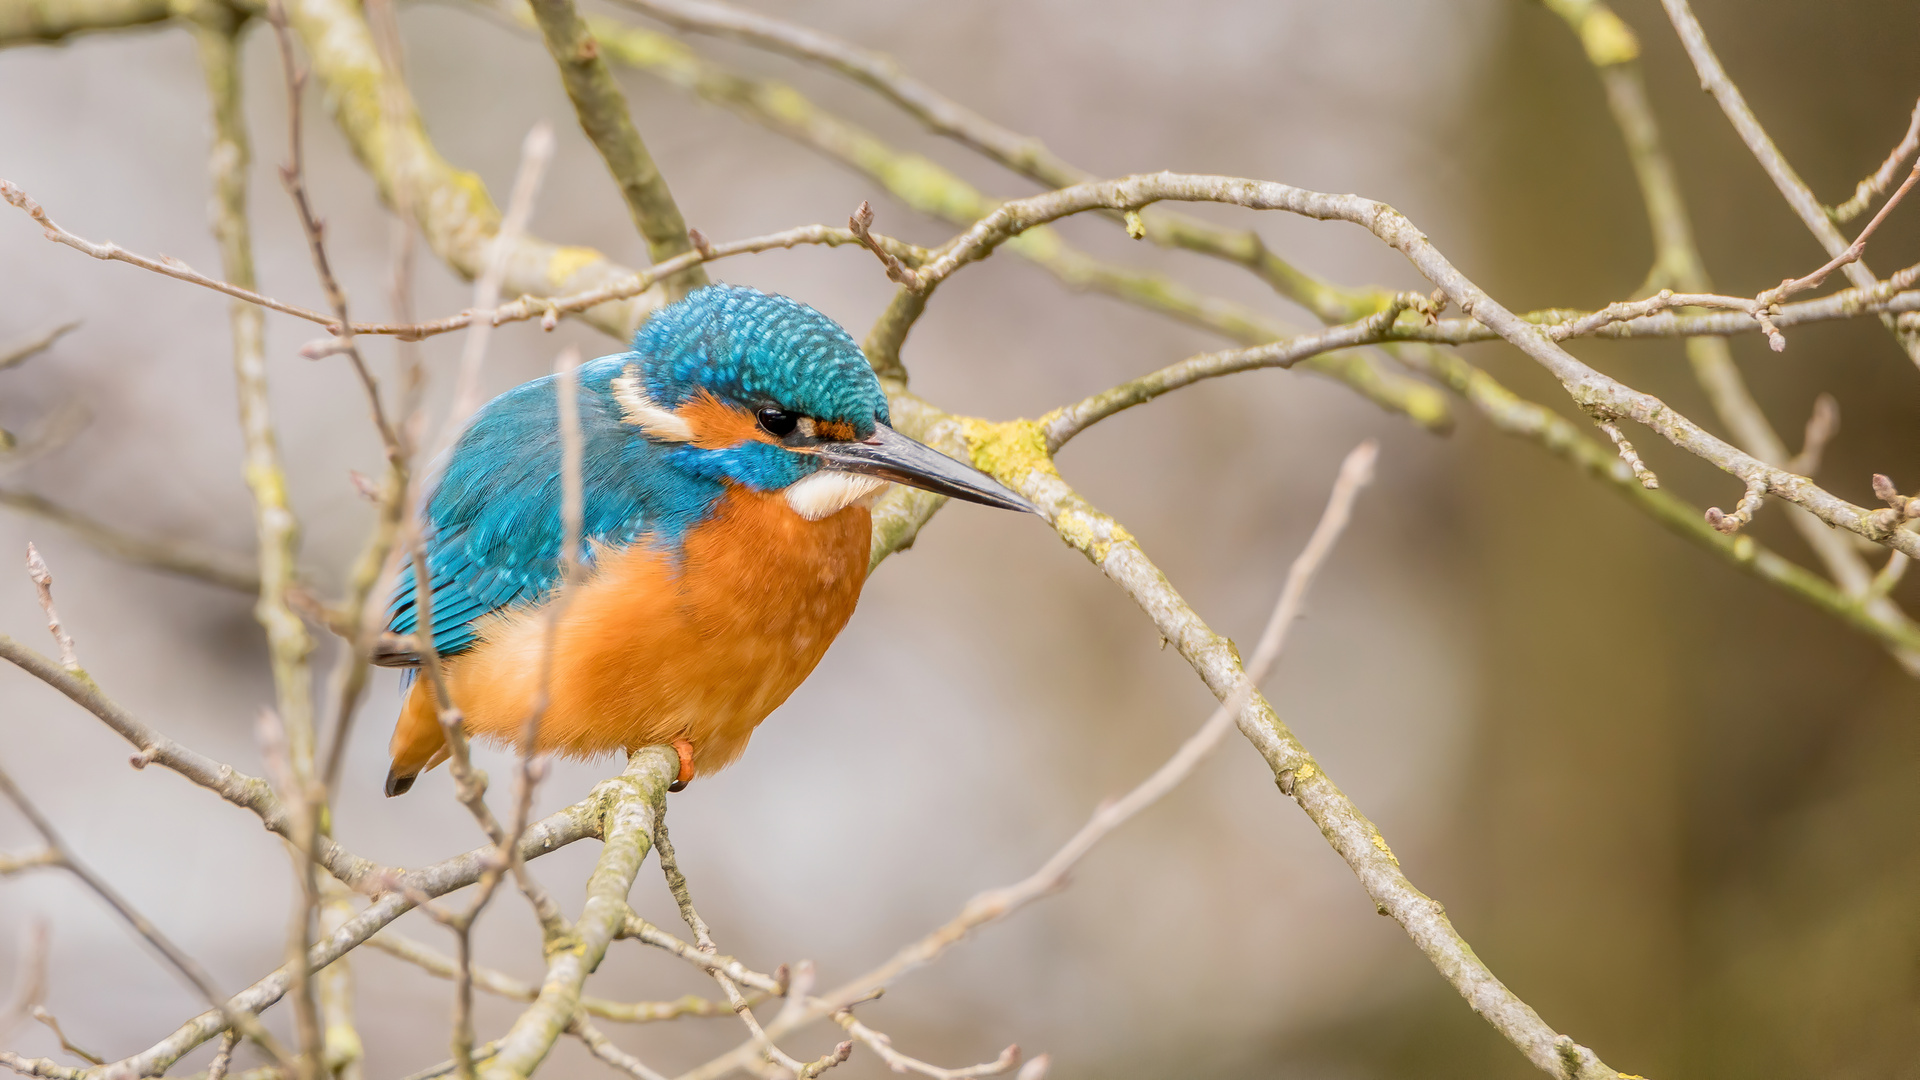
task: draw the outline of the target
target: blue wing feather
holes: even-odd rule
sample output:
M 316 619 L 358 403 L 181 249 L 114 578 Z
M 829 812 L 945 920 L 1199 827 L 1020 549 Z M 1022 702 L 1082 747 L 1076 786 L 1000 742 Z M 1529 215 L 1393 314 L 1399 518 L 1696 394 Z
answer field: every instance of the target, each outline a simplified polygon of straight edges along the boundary
M 557 584 L 563 531 L 560 519 L 561 463 L 554 382 L 549 376 L 515 387 L 484 406 L 457 444 L 426 500 L 424 527 L 435 647 L 443 656 L 458 653 L 476 642 L 475 622 L 491 612 L 538 603 Z M 622 353 L 589 362 L 579 368 L 583 466 L 583 559 L 591 559 L 594 543 L 618 548 L 642 540 L 676 552 L 687 528 L 705 516 L 722 491 L 721 482 L 667 466 L 667 449 L 651 443 L 622 421 L 609 384 L 635 356 Z M 389 610 L 389 632 L 405 635 L 417 630 L 417 583 L 411 565 L 399 577 Z

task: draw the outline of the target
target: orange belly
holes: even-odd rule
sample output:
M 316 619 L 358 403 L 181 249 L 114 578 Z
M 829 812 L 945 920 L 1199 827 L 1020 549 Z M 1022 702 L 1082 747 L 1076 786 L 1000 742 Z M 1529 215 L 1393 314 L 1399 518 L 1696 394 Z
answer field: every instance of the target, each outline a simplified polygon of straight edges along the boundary
M 853 612 L 867 572 L 871 529 L 868 510 L 856 504 L 815 522 L 794 513 L 782 495 L 734 487 L 714 517 L 690 530 L 680 562 L 642 545 L 597 551 L 595 571 L 566 604 L 552 638 L 550 701 L 539 725 L 538 749 L 575 757 L 688 739 L 699 775 L 718 770 L 741 755 L 754 728 L 809 675 Z M 448 686 L 472 736 L 517 744 L 537 696 L 548 650 L 548 609 L 540 607 L 492 615 L 479 625 L 479 643 L 447 661 Z M 413 686 L 392 741 L 395 770 L 409 775 L 438 762 L 442 745 L 431 691 L 424 677 Z

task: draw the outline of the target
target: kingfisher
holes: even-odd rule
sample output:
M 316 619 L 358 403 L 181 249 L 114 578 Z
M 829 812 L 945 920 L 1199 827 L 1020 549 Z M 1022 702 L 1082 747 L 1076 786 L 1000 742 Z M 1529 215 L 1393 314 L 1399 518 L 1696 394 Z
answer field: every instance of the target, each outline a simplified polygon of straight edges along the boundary
M 989 476 L 893 430 L 886 396 L 859 347 L 841 325 L 803 303 L 746 287 L 714 284 L 658 311 L 635 334 L 630 351 L 591 360 L 577 369 L 583 503 L 579 583 L 561 599 L 562 463 L 556 375 L 528 381 L 485 404 L 456 443 L 424 500 L 422 518 L 433 646 L 442 659 L 447 688 L 471 736 L 517 746 L 545 685 L 548 693 L 534 749 L 574 757 L 671 743 L 681 758 L 674 790 L 739 758 L 756 726 L 806 679 L 851 616 L 868 571 L 872 504 L 893 482 L 984 505 L 1038 513 L 1030 503 Z M 392 735 L 386 795 L 399 796 L 448 755 L 430 680 L 412 681 Z M 409 566 L 398 579 L 375 663 L 418 669 L 419 582 Z

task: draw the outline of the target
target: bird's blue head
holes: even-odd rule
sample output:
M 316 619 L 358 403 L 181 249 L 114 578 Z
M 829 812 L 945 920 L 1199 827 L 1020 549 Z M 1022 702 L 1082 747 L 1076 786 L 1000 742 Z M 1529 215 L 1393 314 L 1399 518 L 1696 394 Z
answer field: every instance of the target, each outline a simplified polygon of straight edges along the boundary
M 623 420 L 669 448 L 669 461 L 685 471 L 762 490 L 786 490 L 797 511 L 814 518 L 869 496 L 890 480 L 985 504 L 1032 511 L 1032 505 L 988 476 L 892 430 L 887 399 L 860 348 L 842 327 L 810 306 L 741 286 L 713 285 L 657 312 L 635 335 L 634 348 L 610 386 Z

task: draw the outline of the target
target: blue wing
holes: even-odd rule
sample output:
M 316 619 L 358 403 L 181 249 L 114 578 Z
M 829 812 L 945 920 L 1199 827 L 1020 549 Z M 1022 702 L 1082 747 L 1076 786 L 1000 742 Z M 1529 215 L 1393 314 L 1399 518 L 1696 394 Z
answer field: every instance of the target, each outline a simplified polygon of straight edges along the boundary
M 554 380 L 551 376 L 517 386 L 484 406 L 453 450 L 423 512 L 434 646 L 443 656 L 460 652 L 476 642 L 476 621 L 494 611 L 537 603 L 557 584 L 563 539 L 561 459 Z M 720 493 L 719 485 L 669 467 L 660 448 L 623 423 L 608 384 L 632 357 L 629 353 L 594 360 L 580 367 L 583 505 L 582 558 L 590 561 L 594 543 L 620 548 L 641 539 L 674 544 Z M 389 632 L 412 635 L 418 622 L 416 575 L 409 564 L 399 577 L 389 611 Z

